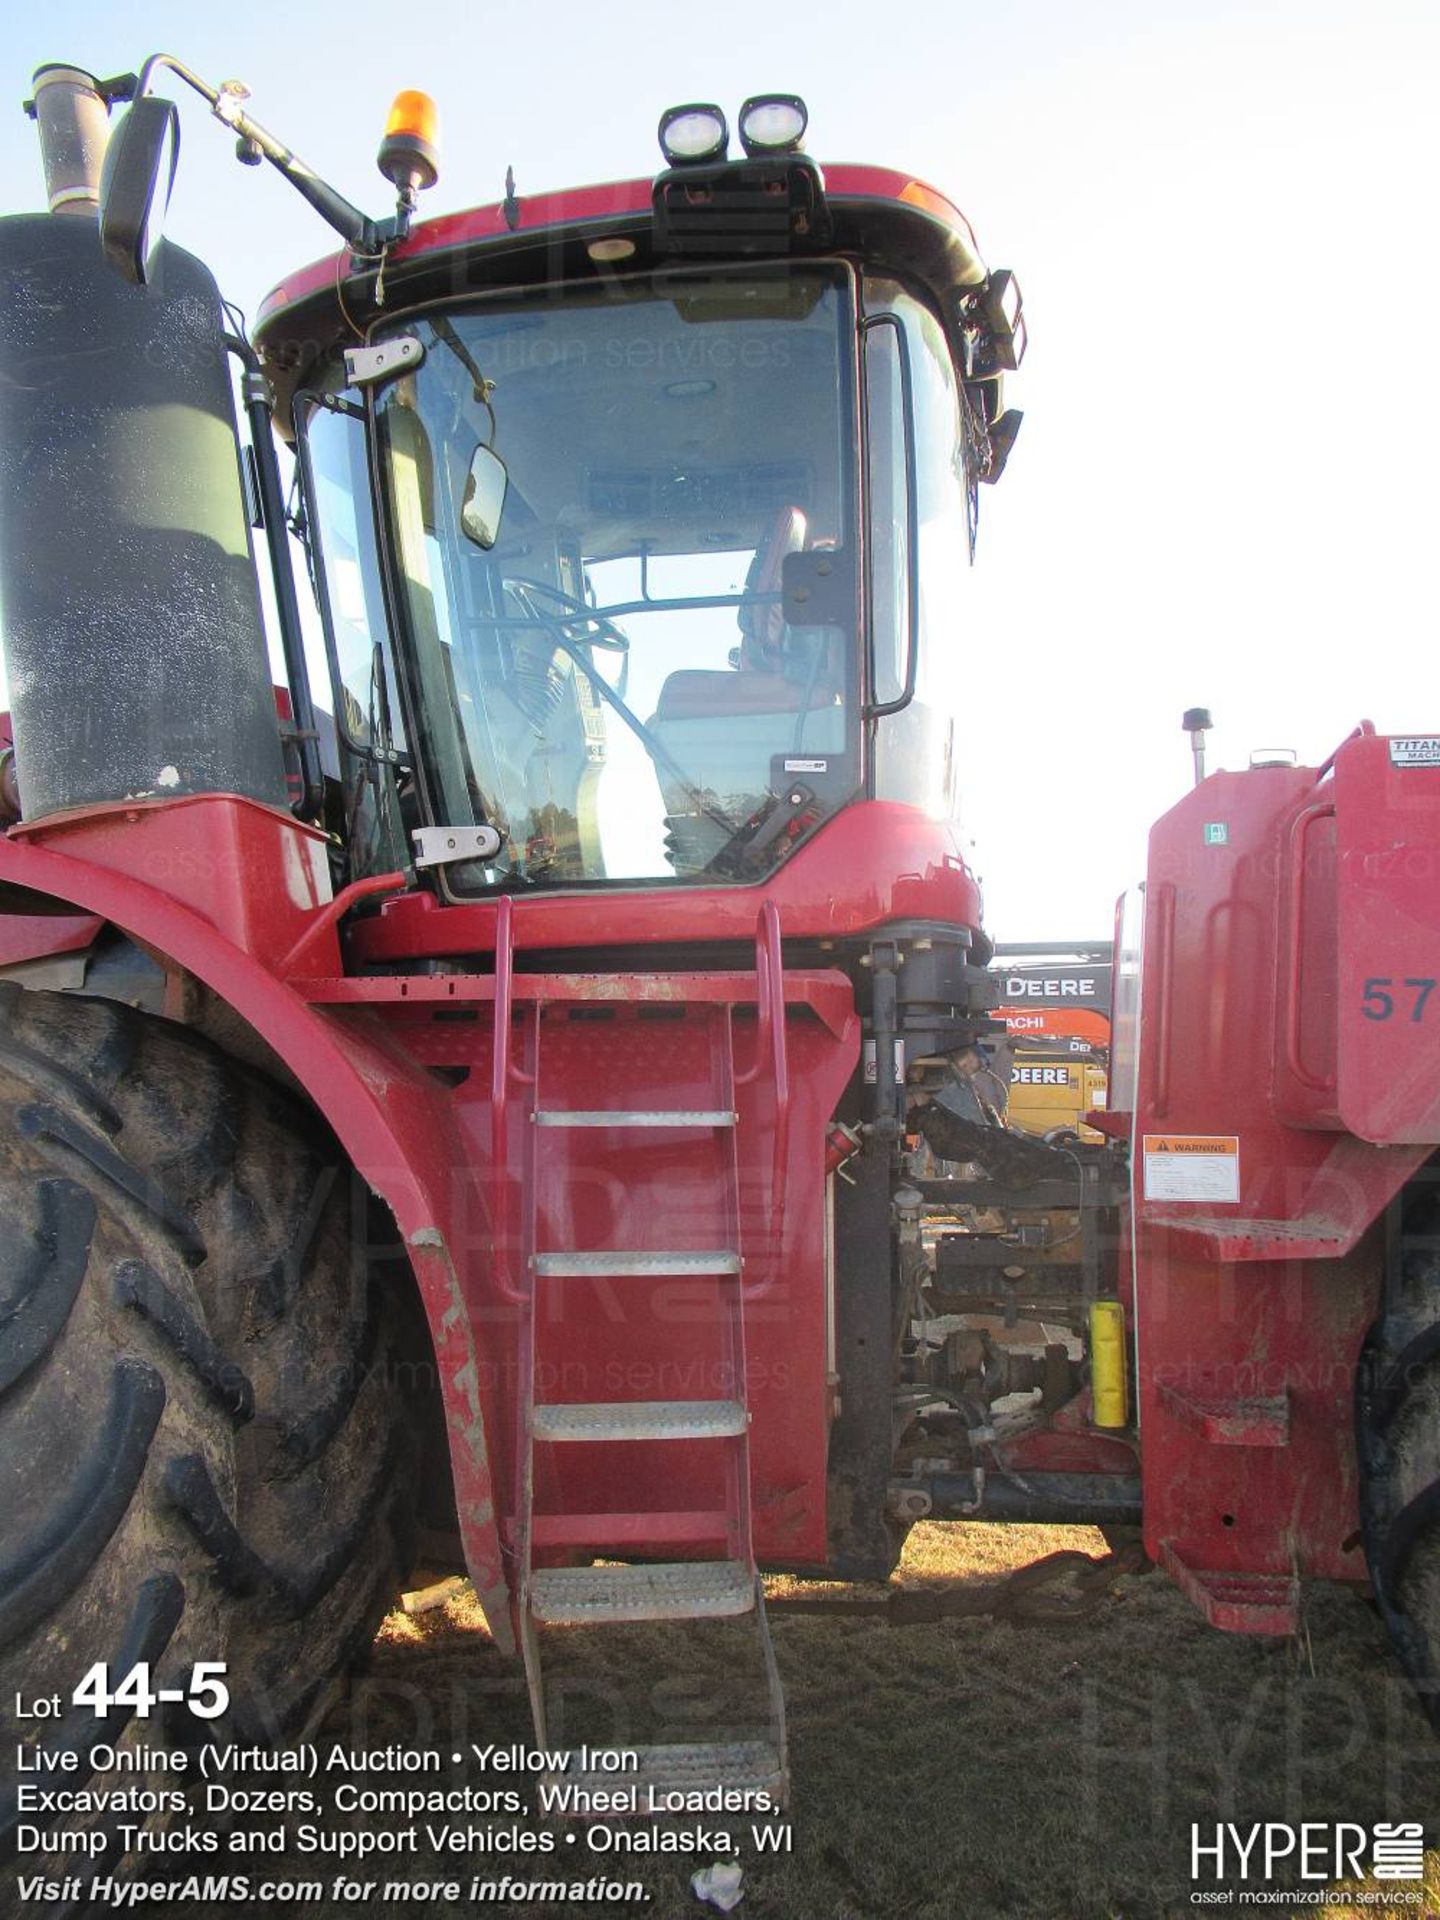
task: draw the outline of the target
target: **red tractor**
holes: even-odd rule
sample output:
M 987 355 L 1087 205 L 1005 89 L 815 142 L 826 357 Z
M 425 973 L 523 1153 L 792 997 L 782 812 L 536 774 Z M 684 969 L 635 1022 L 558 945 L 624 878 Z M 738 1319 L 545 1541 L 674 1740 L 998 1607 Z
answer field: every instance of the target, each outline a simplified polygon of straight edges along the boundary
M 380 151 L 396 214 L 363 216 L 219 89 L 163 56 L 116 80 L 44 68 L 34 89 L 52 211 L 0 221 L 0 596 L 13 728 L 0 861 L 0 1740 L 48 1757 L 110 1743 L 159 1755 L 212 1713 L 239 1741 L 281 1741 L 309 1722 L 414 1558 L 468 1570 L 498 1645 L 523 1655 L 540 1746 L 579 1735 L 547 1723 L 546 1630 L 664 1619 L 746 1633 L 758 1688 L 722 1738 L 648 1741 L 639 1722 L 608 1731 L 652 1780 L 785 1791 L 785 1731 L 759 1572 L 885 1578 L 918 1515 L 1141 1523 L 1149 1545 L 1220 1624 L 1283 1631 L 1303 1574 L 1362 1579 L 1361 1504 L 1374 1578 L 1414 1671 L 1433 1666 L 1421 1575 L 1429 1525 L 1429 1264 L 1395 1253 L 1383 1302 L 1385 1209 L 1404 1194 L 1418 1232 L 1440 1107 L 1422 1072 L 1436 940 L 1423 882 L 1367 878 L 1377 848 L 1440 840 L 1440 771 L 1366 736 L 1317 774 L 1218 776 L 1156 829 L 1135 1128 L 1139 1200 L 1117 1260 L 1128 1178 L 1117 1087 L 1103 1141 L 1046 1146 L 1006 1126 L 992 954 L 952 820 L 968 708 L 954 705 L 980 484 L 998 479 L 1020 423 L 1001 393 L 1025 346 L 1019 294 L 945 197 L 899 173 L 810 161 L 793 95 L 745 102 L 736 157 L 718 107 L 667 112 L 660 176 L 413 220 L 437 167 L 429 103 L 402 94 Z M 203 94 L 248 161 L 273 163 L 341 235 L 343 250 L 274 291 L 249 342 L 206 268 L 157 234 L 174 165 L 177 109 L 151 89 L 167 73 Z M 1007 1274 L 956 1220 L 979 1206 L 1082 1213 L 1082 1253 Z M 333 720 L 310 687 L 290 536 L 303 548 L 328 659 Z M 264 532 L 287 686 L 271 686 L 251 531 Z M 1359 1449 L 1349 1435 L 1352 1378 L 1369 1339 Z M 1134 1060 L 1135 957 L 1116 965 Z M 1004 1338 L 1023 1322 L 1068 1330 L 1041 1348 Z M 64 1713 L 20 1726 L 13 1712 L 43 1694 Z M 0 1792 L 0 1849 L 16 1846 L 17 1803 Z M 287 510 L 273 432 L 296 456 Z M 236 438 L 232 359 L 250 432 Z
M 1146 1546 L 1216 1626 L 1281 1634 L 1296 1628 L 1303 1579 L 1369 1582 L 1398 1652 L 1434 1719 L 1440 1670 L 1440 1240 L 1434 1150 L 1440 1138 L 1436 992 L 1440 969 L 1440 736 L 1381 737 L 1365 722 L 1317 769 L 1259 757 L 1245 772 L 1211 774 L 1153 828 L 1145 891 L 1122 910 L 1116 956 L 1115 1049 L 1109 1115 L 1096 1122 L 1131 1140 L 1133 1207 L 1126 1217 L 1118 1286 L 1135 1334 Z

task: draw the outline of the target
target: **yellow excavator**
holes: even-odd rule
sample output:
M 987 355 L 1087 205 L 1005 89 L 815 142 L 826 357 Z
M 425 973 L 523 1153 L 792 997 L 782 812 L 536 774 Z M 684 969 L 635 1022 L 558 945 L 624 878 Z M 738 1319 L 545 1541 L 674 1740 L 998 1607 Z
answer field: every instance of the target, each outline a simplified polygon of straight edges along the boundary
M 1107 1106 L 1113 954 L 1112 943 L 1051 941 L 997 947 L 992 970 L 1002 976 L 1001 1001 L 994 1017 L 1006 1025 L 1010 1058 L 1008 1117 L 1012 1125 L 1048 1142 L 1099 1141 L 1103 1136 L 1087 1124 L 1085 1115 Z

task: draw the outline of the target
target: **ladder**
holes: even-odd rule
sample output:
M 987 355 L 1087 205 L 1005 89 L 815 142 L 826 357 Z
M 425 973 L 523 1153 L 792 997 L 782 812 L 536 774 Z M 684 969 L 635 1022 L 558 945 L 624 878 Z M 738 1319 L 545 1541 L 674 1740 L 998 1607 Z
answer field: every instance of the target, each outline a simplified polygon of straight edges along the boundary
M 744 1320 L 745 1294 L 763 1291 L 779 1250 L 788 1113 L 784 992 L 778 914 L 767 902 L 756 938 L 756 1061 L 743 1075 L 735 1071 L 732 1007 L 722 1003 L 694 1004 L 679 1011 L 707 1031 L 709 1094 L 703 1106 L 627 1105 L 622 1062 L 606 1080 L 616 1105 L 581 1108 L 547 1095 L 542 1057 L 543 1000 L 534 1006 L 528 1071 L 510 1056 L 513 950 L 508 912 L 496 930 L 495 1140 L 504 1140 L 504 1106 L 514 1089 L 526 1097 L 527 1128 L 517 1285 L 506 1289 L 520 1309 L 514 1514 L 520 1637 L 537 1744 L 552 1753 L 544 1658 L 544 1629 L 726 1619 L 750 1622 L 763 1686 L 765 1724 L 751 1738 L 637 1746 L 623 1782 L 660 1792 L 718 1786 L 757 1788 L 781 1804 L 789 1782 L 784 1707 L 753 1544 Z M 554 1293 L 571 1281 L 606 1283 L 622 1301 L 668 1278 L 703 1284 L 710 1343 L 718 1350 L 718 1394 L 705 1398 L 559 1400 L 543 1390 L 543 1325 L 564 1320 Z M 665 1245 L 663 1204 L 637 1210 L 657 1224 L 648 1244 L 615 1247 L 576 1243 L 566 1189 L 592 1150 L 624 1153 L 638 1183 L 653 1180 L 657 1197 L 678 1152 L 716 1188 L 716 1245 Z M 537 1470 L 550 1463 L 552 1485 L 572 1450 L 650 1448 L 629 1458 L 664 1461 L 668 1447 L 703 1447 L 724 1493 L 711 1512 L 668 1511 L 664 1468 L 641 1473 L 647 1499 L 621 1513 L 537 1511 Z M 768 1230 L 742 1254 L 736 1089 L 768 1068 L 774 1079 L 776 1125 Z M 560 1556 L 663 1552 L 667 1540 L 711 1555 L 602 1565 L 546 1564 Z M 581 1789 L 616 1786 L 616 1775 L 567 1769 L 562 1778 Z M 496 1166 L 499 1237 L 505 1238 L 504 1167 Z M 634 1500 L 637 1474 L 616 1472 Z

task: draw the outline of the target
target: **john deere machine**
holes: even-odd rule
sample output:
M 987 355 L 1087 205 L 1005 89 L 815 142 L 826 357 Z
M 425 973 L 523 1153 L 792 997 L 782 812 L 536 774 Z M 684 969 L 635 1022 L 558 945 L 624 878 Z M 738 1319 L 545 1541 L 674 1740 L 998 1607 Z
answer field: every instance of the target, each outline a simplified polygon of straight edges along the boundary
M 1219 1624 L 1284 1632 L 1302 1574 L 1363 1580 L 1367 1559 L 1412 1670 L 1430 1673 L 1435 1614 L 1416 1572 L 1433 1526 L 1432 1265 L 1386 1253 L 1380 1220 L 1398 1195 L 1424 1231 L 1421 1169 L 1440 1133 L 1428 1052 L 1437 924 L 1422 885 L 1382 869 L 1387 835 L 1440 844 L 1440 756 L 1360 737 L 1327 770 L 1223 776 L 1162 823 L 1145 958 L 1121 943 L 1130 1075 L 1100 1143 L 1046 1147 L 1005 1124 L 992 953 L 952 819 L 984 637 L 966 622 L 980 488 L 1001 476 L 1020 421 L 1001 394 L 1025 347 L 1020 294 L 945 196 L 903 174 L 807 158 L 803 102 L 764 94 L 727 117 L 704 103 L 664 114 L 659 176 L 416 218 L 438 164 L 430 103 L 402 94 L 379 149 L 396 211 L 367 217 L 251 117 L 244 93 L 157 55 L 135 76 L 43 68 L 33 91 L 51 211 L 0 221 L 0 597 L 12 730 L 0 786 L 0 1742 L 58 1770 L 96 1742 L 157 1757 L 174 1741 L 287 1739 L 370 1635 L 415 1555 L 469 1572 L 498 1646 L 523 1660 L 541 1746 L 577 1733 L 550 1721 L 550 1632 L 660 1619 L 742 1635 L 756 1690 L 704 1735 L 654 1740 L 637 1714 L 603 1730 L 655 1781 L 785 1788 L 784 1710 L 766 1633 L 761 1570 L 883 1579 L 918 1515 L 1142 1522 L 1147 1543 Z M 199 93 L 250 162 L 276 168 L 339 235 L 340 251 L 279 286 L 247 339 L 206 265 L 160 237 L 179 129 L 164 83 Z M 1036 1204 L 1081 1207 L 1100 1229 L 1042 1300 L 968 1267 L 944 1226 L 1021 1156 Z M 316 604 L 331 685 L 311 689 L 294 554 Z M 269 566 L 284 685 L 271 681 L 253 542 Z M 71 1808 L 41 1826 L 108 1845 L 109 1816 Z M 1026 1350 L 1004 1328 L 1057 1318 L 1078 1335 Z M 1352 1440 L 1349 1384 L 1368 1337 L 1370 1387 Z M 0 1799 L 0 1848 L 17 1847 L 15 1795 Z M 1128 1113 L 1142 1182 L 1126 1212 Z M 276 438 L 295 456 L 288 509 Z M 64 1712 L 17 1720 L 43 1694 Z
M 1086 1116 L 1107 1105 L 1113 954 L 1113 944 L 1054 941 L 1002 944 L 996 948 L 994 965 L 1003 978 L 996 1017 L 1005 1024 L 1010 1050 L 1008 1117 L 1010 1123 L 1041 1139 L 1071 1141 L 1099 1137 Z
M 1126 1193 L 1124 1161 L 1093 1123 L 1107 1106 L 1112 944 L 1052 941 L 999 945 L 991 961 L 1000 998 L 994 1014 L 1000 1038 L 984 1048 L 990 1065 L 971 1085 L 991 1106 L 992 1129 L 983 1135 L 957 1119 L 949 1099 L 919 1111 L 921 1195 L 936 1204 L 925 1238 L 930 1275 L 922 1299 L 942 1316 L 934 1327 L 953 1355 L 983 1353 L 982 1371 L 1004 1388 L 1041 1389 L 1043 1410 L 1054 1412 L 1074 1398 L 1078 1382 L 1073 1362 L 1083 1359 L 1097 1331 L 1118 1336 L 1115 1303 L 1116 1218 Z M 1128 1409 L 1117 1399 L 1104 1410 L 1112 1425 L 1127 1423 Z M 1028 1433 L 1036 1427 L 1033 1408 L 1021 1422 Z

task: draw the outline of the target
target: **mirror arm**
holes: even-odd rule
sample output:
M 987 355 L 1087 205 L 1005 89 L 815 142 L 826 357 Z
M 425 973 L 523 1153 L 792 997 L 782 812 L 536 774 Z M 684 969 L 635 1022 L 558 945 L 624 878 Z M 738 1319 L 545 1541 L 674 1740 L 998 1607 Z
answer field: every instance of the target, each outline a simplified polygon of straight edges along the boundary
M 249 94 L 238 82 L 228 81 L 216 89 L 168 53 L 151 56 L 142 69 L 136 93 L 141 98 L 149 91 L 156 71 L 168 68 L 206 100 L 216 118 L 232 130 L 240 141 L 271 162 L 358 256 L 377 256 L 389 240 L 401 236 L 390 230 L 396 222 L 377 223 L 354 206 L 264 128 L 244 112 L 241 103 Z

